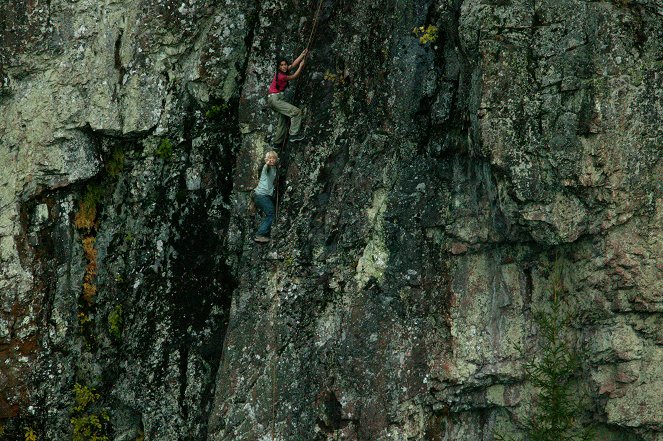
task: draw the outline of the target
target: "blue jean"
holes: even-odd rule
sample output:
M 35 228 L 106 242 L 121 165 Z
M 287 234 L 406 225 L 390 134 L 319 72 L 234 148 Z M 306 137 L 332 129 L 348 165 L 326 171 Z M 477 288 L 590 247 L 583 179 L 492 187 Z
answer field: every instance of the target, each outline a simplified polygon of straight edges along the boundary
M 254 196 L 254 200 L 257 206 L 265 213 L 265 217 L 262 222 L 256 234 L 256 235 L 261 236 L 268 236 L 270 232 L 272 223 L 274 218 L 275 210 L 273 199 L 271 196 L 256 194 Z

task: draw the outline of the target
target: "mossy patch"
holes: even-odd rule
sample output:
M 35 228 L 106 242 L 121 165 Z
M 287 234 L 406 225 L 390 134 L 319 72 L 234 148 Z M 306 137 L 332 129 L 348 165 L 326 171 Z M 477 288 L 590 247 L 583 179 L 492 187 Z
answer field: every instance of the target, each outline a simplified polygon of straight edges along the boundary
M 121 339 L 122 334 L 123 320 L 123 309 L 122 305 L 116 305 L 109 315 L 108 317 L 109 333 L 117 340 Z
M 160 158 L 164 160 L 168 160 L 172 158 L 174 154 L 173 144 L 169 138 L 162 138 L 160 142 L 155 150 L 155 156 Z
M 437 41 L 439 34 L 439 28 L 434 25 L 429 25 L 425 26 L 423 25 L 418 27 L 413 28 L 412 32 L 419 40 L 420 44 L 424 45 L 430 43 Z

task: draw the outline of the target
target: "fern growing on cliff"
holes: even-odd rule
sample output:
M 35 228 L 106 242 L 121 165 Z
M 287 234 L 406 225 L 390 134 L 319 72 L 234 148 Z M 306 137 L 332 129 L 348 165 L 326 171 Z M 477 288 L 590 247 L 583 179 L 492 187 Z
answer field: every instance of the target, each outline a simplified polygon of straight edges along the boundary
M 588 441 L 594 438 L 594 430 L 585 426 L 579 418 L 586 410 L 577 382 L 577 377 L 582 367 L 578 353 L 569 342 L 569 333 L 573 316 L 565 302 L 560 297 L 563 290 L 558 268 L 555 268 L 551 301 L 549 310 L 534 311 L 535 322 L 538 326 L 541 338 L 537 349 L 540 354 L 524 364 L 525 378 L 536 390 L 536 400 L 528 417 L 521 427 L 529 441 Z M 511 441 L 515 438 L 497 433 L 494 438 L 503 441 Z

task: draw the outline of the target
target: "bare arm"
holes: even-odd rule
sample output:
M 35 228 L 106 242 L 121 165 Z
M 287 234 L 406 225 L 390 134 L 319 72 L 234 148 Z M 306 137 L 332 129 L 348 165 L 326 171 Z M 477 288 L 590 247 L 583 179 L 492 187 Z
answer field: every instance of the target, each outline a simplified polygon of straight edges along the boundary
M 301 75 L 301 72 L 305 64 L 305 61 L 303 60 L 300 61 L 302 62 L 298 62 L 299 65 L 295 73 L 292 75 L 287 76 L 286 79 L 289 81 L 293 80 L 297 78 Z
M 289 70 L 298 66 L 304 59 L 308 53 L 308 49 L 304 49 L 304 50 L 294 62 L 289 66 L 288 67 Z

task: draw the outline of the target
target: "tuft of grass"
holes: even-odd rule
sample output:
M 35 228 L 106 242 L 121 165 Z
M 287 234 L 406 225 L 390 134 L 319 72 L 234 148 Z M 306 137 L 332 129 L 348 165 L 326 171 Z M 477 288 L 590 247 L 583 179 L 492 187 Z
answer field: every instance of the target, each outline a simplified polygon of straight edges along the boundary
M 96 219 L 97 221 L 97 208 L 99 203 L 102 199 L 104 194 L 104 190 L 102 186 L 97 184 L 89 184 L 80 202 L 78 211 L 75 216 L 74 223 L 77 229 L 89 232 L 97 228 Z
M 125 155 L 121 148 L 115 147 L 111 153 L 110 157 L 105 166 L 106 171 L 110 177 L 115 178 L 117 177 L 124 171 Z

